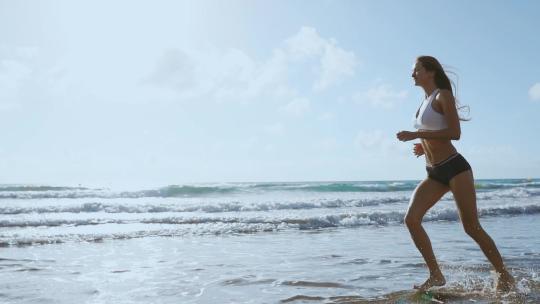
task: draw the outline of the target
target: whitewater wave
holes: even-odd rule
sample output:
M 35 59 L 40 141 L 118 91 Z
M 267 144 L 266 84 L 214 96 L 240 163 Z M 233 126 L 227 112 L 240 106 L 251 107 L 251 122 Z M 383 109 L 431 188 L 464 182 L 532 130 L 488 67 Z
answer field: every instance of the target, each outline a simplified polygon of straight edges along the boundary
M 23 204 L 6 204 L 0 207 L 0 214 L 8 215 L 12 214 L 51 213 L 90 213 L 94 212 L 117 213 L 151 213 L 174 212 L 204 212 L 208 213 L 285 210 L 294 210 L 324 208 L 364 207 L 400 203 L 406 203 L 410 200 L 412 192 L 399 195 L 346 199 L 328 199 L 324 198 L 306 199 L 281 199 L 277 201 L 250 202 L 250 199 L 240 197 L 236 200 L 226 199 L 222 202 L 210 201 L 199 201 L 195 204 L 188 202 L 149 202 L 143 203 L 126 200 L 118 202 L 114 201 L 74 202 L 67 205 L 54 202 L 41 202 L 35 205 Z M 477 192 L 477 200 L 481 201 L 486 200 L 523 199 L 540 197 L 540 189 L 513 188 L 509 189 L 497 190 L 490 192 Z M 439 201 L 453 201 L 453 196 L 450 192 Z
M 205 224 L 259 224 L 284 225 L 291 228 L 306 229 L 314 229 L 332 227 L 352 227 L 370 225 L 402 224 L 406 211 L 373 211 L 371 212 L 350 212 L 316 216 L 288 216 L 277 215 L 239 216 L 235 214 L 220 216 L 171 216 L 131 218 L 111 218 L 101 217 L 73 219 L 67 218 L 50 218 L 42 217 L 36 218 L 16 217 L 0 220 L 0 227 L 44 227 L 110 224 L 131 224 L 135 223 L 152 224 L 167 224 L 182 225 Z M 492 216 L 527 215 L 540 213 L 540 205 L 527 205 L 525 206 L 510 206 L 478 209 L 479 217 Z M 455 208 L 446 208 L 438 210 L 431 210 L 424 216 L 423 221 L 459 221 L 459 216 Z
M 311 201 L 275 201 L 252 203 L 237 201 L 214 203 L 200 203 L 196 205 L 170 204 L 134 204 L 129 202 L 123 203 L 113 203 L 91 202 L 64 206 L 60 205 L 40 206 L 4 206 L 0 207 L 0 214 L 11 215 L 17 214 L 48 213 L 91 213 L 95 212 L 116 213 L 152 213 L 175 212 L 204 212 L 208 213 L 227 212 L 239 212 L 260 211 L 283 210 L 291 209 L 298 210 L 305 209 L 328 208 L 364 207 L 406 202 L 410 199 L 407 195 L 397 197 L 387 197 L 363 199 L 322 199 Z
M 371 225 L 380 226 L 391 224 L 403 224 L 404 212 L 375 212 L 371 213 L 346 213 L 320 216 L 275 218 L 251 217 L 186 217 L 145 218 L 137 220 L 102 219 L 70 220 L 66 219 L 48 220 L 2 221 L 0 227 L 25 227 L 21 231 L 5 230 L 0 236 L 0 246 L 24 246 L 70 242 L 100 242 L 106 240 L 139 238 L 148 237 L 171 236 L 237 235 L 266 232 L 274 232 L 288 230 L 311 230 L 329 228 L 347 228 Z M 490 208 L 478 210 L 480 217 L 536 214 L 540 213 L 540 206 L 532 205 L 520 207 Z M 61 233 L 44 229 L 53 226 L 65 226 L 75 230 L 80 225 L 99 225 L 89 231 L 97 230 L 101 224 L 108 225 L 135 227 L 131 230 L 114 233 L 109 232 L 95 233 L 68 233 L 67 228 L 62 228 Z M 454 210 L 442 210 L 437 212 L 430 212 L 424 217 L 424 221 L 457 221 L 459 217 Z M 110 227 L 104 227 L 102 231 L 109 231 Z

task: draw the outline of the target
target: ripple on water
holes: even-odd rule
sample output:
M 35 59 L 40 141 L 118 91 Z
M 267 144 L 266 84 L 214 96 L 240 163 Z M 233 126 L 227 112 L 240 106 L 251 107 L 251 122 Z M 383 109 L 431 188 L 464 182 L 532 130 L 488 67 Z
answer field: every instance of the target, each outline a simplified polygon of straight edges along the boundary
M 309 281 L 295 280 L 293 281 L 282 281 L 279 285 L 292 286 L 314 287 L 329 288 L 343 288 L 348 289 L 355 288 L 354 286 L 333 282 L 319 282 Z
M 369 259 L 361 258 L 356 258 L 354 259 L 338 263 L 340 264 L 344 264 L 345 265 L 350 264 L 354 264 L 358 265 L 365 264 L 369 262 Z
M 273 279 L 248 279 L 256 277 L 253 275 L 247 275 L 238 278 L 234 278 L 225 280 L 221 282 L 221 285 L 228 286 L 228 285 L 237 286 L 242 286 L 259 284 L 263 284 L 272 283 L 277 280 Z

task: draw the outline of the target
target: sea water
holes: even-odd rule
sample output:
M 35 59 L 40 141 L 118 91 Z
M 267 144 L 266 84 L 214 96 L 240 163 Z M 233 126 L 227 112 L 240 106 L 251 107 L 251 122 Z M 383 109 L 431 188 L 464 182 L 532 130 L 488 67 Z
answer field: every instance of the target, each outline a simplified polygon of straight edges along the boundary
M 0 303 L 436 303 L 540 303 L 540 179 L 475 180 L 478 212 L 481 224 L 495 242 L 506 264 L 516 279 L 518 291 L 510 294 L 495 294 L 496 274 L 477 244 L 464 231 L 450 191 L 424 216 L 423 225 L 430 237 L 435 254 L 447 281 L 446 286 L 422 293 L 413 291 L 412 286 L 428 278 L 428 270 L 403 221 L 411 195 L 419 181 L 369 181 L 253 183 L 215 183 L 165 186 L 161 188 L 124 191 L 102 188 L 66 187 L 35 185 L 0 185 Z

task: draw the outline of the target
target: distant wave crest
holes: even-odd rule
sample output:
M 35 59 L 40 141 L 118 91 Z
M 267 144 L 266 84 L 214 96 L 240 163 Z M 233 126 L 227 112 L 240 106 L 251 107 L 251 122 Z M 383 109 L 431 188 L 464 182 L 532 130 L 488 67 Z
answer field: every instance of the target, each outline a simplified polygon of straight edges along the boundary
M 58 198 L 132 198 L 159 197 L 163 198 L 172 197 L 188 197 L 215 196 L 231 194 L 237 194 L 262 193 L 275 191 L 290 192 L 384 192 L 411 191 L 416 188 L 418 181 L 375 181 L 373 182 L 304 182 L 276 183 L 236 183 L 188 185 L 171 185 L 155 189 L 132 191 L 113 191 L 106 189 L 94 189 L 82 187 L 66 187 L 19 185 L 0 185 L 0 199 L 35 199 Z M 540 194 L 540 180 L 498 180 L 476 181 L 475 187 L 481 193 L 492 190 L 499 190 L 504 191 L 518 189 L 524 191 L 532 196 Z

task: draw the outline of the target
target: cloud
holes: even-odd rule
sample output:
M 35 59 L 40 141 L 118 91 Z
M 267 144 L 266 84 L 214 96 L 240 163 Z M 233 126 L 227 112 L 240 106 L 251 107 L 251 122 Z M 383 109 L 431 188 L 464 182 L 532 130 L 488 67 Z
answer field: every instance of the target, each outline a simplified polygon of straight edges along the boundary
M 368 131 L 361 130 L 357 134 L 355 141 L 356 146 L 369 150 L 376 149 L 383 145 L 384 140 L 384 136 L 382 132 L 380 130 Z
M 503 158 L 514 159 L 519 158 L 519 154 L 515 147 L 510 145 L 472 145 L 463 148 L 463 153 L 471 156 L 478 157 L 485 159 L 496 160 Z
M 530 99 L 534 101 L 540 101 L 540 83 L 535 83 L 529 90 L 528 92 L 529 96 Z
M 329 121 L 334 119 L 335 118 L 335 114 L 331 112 L 324 112 L 318 116 L 318 120 L 323 121 Z
M 353 95 L 353 100 L 361 104 L 368 104 L 375 107 L 386 109 L 392 109 L 405 100 L 409 93 L 405 90 L 397 91 L 393 89 L 390 85 L 384 84 L 379 84 L 364 92 L 359 92 Z
M 338 47 L 336 39 L 324 39 L 318 33 L 315 28 L 303 26 L 296 35 L 286 40 L 287 49 L 293 60 L 302 59 L 306 57 L 317 57 L 319 60 L 319 65 L 315 67 L 319 71 L 319 76 L 313 86 L 315 90 L 323 90 L 338 82 L 345 77 L 354 75 L 354 69 L 358 64 L 358 60 L 353 52 Z
M 355 147 L 368 154 L 380 155 L 381 154 L 385 155 L 392 154 L 405 155 L 408 153 L 412 153 L 412 143 L 409 142 L 405 143 L 398 141 L 394 134 L 390 134 L 381 130 L 376 129 L 374 130 L 362 130 L 358 131 L 353 143 Z
M 292 90 L 282 83 L 286 77 L 284 63 L 279 59 L 280 55 L 275 53 L 267 62 L 256 63 L 249 55 L 238 49 L 230 48 L 226 50 L 217 50 L 207 49 L 194 51 L 174 49 L 166 50 L 158 60 L 156 65 L 150 75 L 142 78 L 140 85 L 150 85 L 175 91 L 180 99 L 189 99 L 198 98 L 217 102 L 234 101 L 256 101 L 260 96 L 281 97 L 284 93 L 288 99 L 293 97 Z
M 194 85 L 193 79 L 194 77 L 194 63 L 189 56 L 189 55 L 181 50 L 175 49 L 171 49 L 164 52 L 164 54 L 159 58 L 155 68 L 151 75 L 143 80 L 143 83 L 149 83 L 164 87 L 168 87 L 179 90 Z
M 24 47 L 18 46 L 10 47 L 2 45 L 0 48 L 0 109 L 5 110 L 15 108 L 20 106 L 19 100 L 21 91 L 24 84 L 34 72 L 32 65 L 33 62 L 38 53 L 38 49 L 31 47 Z
M 279 110 L 280 112 L 293 116 L 301 116 L 303 115 L 310 110 L 310 102 L 308 99 L 304 98 L 296 98 L 292 100 L 292 101 L 285 105 L 280 107 Z
M 19 108 L 26 106 L 44 106 L 44 100 L 51 102 L 60 99 L 65 90 L 65 86 L 64 69 L 55 62 L 49 63 L 41 52 L 40 48 L 29 46 L 12 46 L 0 45 L 0 110 L 7 110 Z
M 195 50 L 188 50 L 170 49 L 165 51 L 157 61 L 152 71 L 141 80 L 140 84 L 172 89 L 184 98 L 203 97 L 219 102 L 232 101 L 252 102 L 263 98 L 288 99 L 298 98 L 299 85 L 306 80 L 312 84 L 312 88 L 317 91 L 327 89 L 353 75 L 358 62 L 354 53 L 340 48 L 334 39 L 326 39 L 320 36 L 314 28 L 308 27 L 302 27 L 299 32 L 287 39 L 279 46 L 273 50 L 268 58 L 258 61 L 240 49 L 230 48 L 225 50 L 208 48 Z

